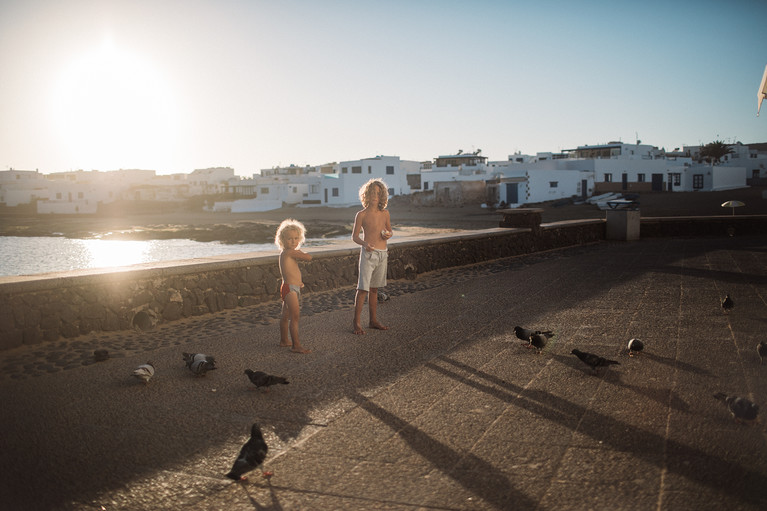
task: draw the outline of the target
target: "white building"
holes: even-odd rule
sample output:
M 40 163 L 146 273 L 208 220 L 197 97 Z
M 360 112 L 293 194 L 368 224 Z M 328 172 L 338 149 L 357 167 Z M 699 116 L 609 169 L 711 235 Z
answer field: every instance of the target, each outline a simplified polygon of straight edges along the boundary
M 715 166 L 728 167 L 742 167 L 746 169 L 746 179 L 767 179 L 767 144 L 759 144 L 745 145 L 739 142 L 737 142 L 728 146 L 734 153 L 723 156 L 722 161 Z M 699 153 L 702 146 L 685 146 L 680 153 L 690 157 L 695 161 L 700 161 Z
M 214 167 L 216 168 L 196 169 L 187 177 L 187 183 L 189 187 L 189 192 L 191 196 L 200 195 L 215 195 L 223 193 L 227 189 L 230 180 L 235 179 L 234 169 L 227 167 Z
M 360 187 L 370 179 L 380 178 L 387 184 L 390 196 L 408 194 L 412 191 L 411 186 L 412 176 L 417 175 L 421 163 L 412 161 L 402 161 L 398 156 L 374 156 L 376 157 L 330 163 L 324 165 L 299 167 L 293 166 L 261 170 L 261 176 L 253 175 L 253 181 L 258 191 L 258 198 L 268 198 L 277 194 L 288 204 L 347 206 L 360 204 L 358 192 Z M 295 190 L 297 184 L 305 185 Z M 284 183 L 290 186 L 280 188 Z
M 45 176 L 37 171 L 29 171 L 9 170 L 7 171 L 0 171 L 0 204 L 9 207 L 15 207 L 24 204 L 30 204 L 38 200 L 47 198 L 49 193 Z
M 499 176 L 497 191 L 490 196 L 511 206 L 548 201 L 559 198 L 575 197 L 583 199 L 608 192 L 629 193 L 672 191 L 712 191 L 746 187 L 746 169 L 741 167 L 718 165 L 713 166 L 694 163 L 688 152 L 669 153 L 649 145 L 611 142 L 603 145 L 583 146 L 560 153 L 539 153 L 534 157 L 518 154 L 510 155 L 508 161 L 489 163 L 493 174 Z M 577 171 L 577 175 L 568 177 L 566 172 Z
M 157 192 L 151 184 L 156 176 L 154 170 L 122 169 L 114 171 L 104 172 L 95 170 L 91 171 L 81 170 L 47 174 L 49 193 L 47 199 L 38 201 L 37 212 L 43 214 L 92 214 L 97 212 L 100 205 L 112 203 L 121 200 L 144 200 L 149 201 L 162 200 L 166 195 Z

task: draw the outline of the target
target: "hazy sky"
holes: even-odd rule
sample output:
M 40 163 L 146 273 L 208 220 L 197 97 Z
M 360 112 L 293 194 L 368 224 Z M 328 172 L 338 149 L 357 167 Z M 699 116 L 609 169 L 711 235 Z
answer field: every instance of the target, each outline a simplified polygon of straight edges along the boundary
M 503 160 L 516 151 L 532 154 L 616 141 L 649 143 L 667 149 L 717 140 L 749 142 L 767 142 L 767 114 L 756 118 L 756 94 L 767 60 L 767 2 L 761 0 L 629 1 L 350 0 L 3 0 L 0 4 L 0 169 L 59 171 L 131 168 L 152 169 L 161 174 L 228 165 L 244 176 L 279 165 L 311 165 L 391 154 L 409 160 L 430 160 L 439 155 L 479 149 L 492 160 Z

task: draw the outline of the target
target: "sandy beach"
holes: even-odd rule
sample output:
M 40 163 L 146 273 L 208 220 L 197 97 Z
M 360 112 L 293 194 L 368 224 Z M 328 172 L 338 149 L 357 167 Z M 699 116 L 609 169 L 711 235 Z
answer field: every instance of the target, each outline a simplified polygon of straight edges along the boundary
M 0 236 L 64 236 L 72 238 L 133 239 L 190 239 L 198 241 L 221 241 L 227 243 L 268 243 L 272 241 L 277 226 L 284 218 L 294 218 L 306 224 L 309 238 L 336 238 L 351 234 L 354 217 L 360 206 L 345 207 L 287 207 L 272 211 L 255 213 L 218 213 L 179 210 L 164 212 L 72 216 L 62 215 L 0 215 Z M 498 211 L 475 204 L 452 207 L 413 205 L 408 197 L 393 197 L 389 205 L 394 230 L 401 236 L 446 232 L 467 231 L 497 227 L 502 216 Z M 764 188 L 752 187 L 735 190 L 715 192 L 643 193 L 639 199 L 642 217 L 725 215 L 732 214 L 732 210 L 720 207 L 726 200 L 740 200 L 746 204 L 735 211 L 735 215 L 767 214 L 767 199 L 763 198 Z M 590 204 L 580 204 L 560 200 L 525 206 L 543 208 L 543 222 L 605 217 L 605 212 Z

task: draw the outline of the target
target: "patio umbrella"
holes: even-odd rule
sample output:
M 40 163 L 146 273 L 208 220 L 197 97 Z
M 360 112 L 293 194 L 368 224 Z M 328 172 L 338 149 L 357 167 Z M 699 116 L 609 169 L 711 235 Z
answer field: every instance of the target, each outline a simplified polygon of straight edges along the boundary
M 766 66 L 758 91 L 757 95 L 758 101 L 758 106 L 757 115 L 758 117 L 763 99 L 767 98 L 767 66 Z
M 735 200 L 731 200 L 725 202 L 721 204 L 721 207 L 728 207 L 732 209 L 732 214 L 734 215 L 735 208 L 745 206 L 745 203 Z

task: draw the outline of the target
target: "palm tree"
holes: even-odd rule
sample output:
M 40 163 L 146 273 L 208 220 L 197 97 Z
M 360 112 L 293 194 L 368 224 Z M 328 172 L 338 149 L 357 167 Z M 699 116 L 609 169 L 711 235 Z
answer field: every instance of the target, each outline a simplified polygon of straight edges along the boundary
M 698 154 L 699 161 L 704 161 L 712 163 L 719 163 L 722 157 L 735 152 L 730 146 L 722 141 L 716 140 L 701 147 Z

